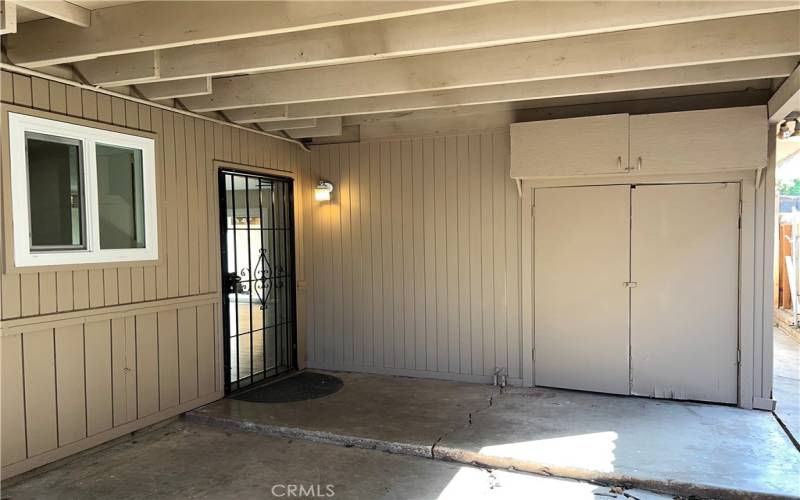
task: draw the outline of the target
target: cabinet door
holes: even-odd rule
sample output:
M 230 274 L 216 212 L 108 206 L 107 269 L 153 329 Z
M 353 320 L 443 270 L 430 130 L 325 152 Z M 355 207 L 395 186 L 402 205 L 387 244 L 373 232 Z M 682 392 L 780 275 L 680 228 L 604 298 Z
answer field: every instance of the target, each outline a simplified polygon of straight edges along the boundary
M 630 187 L 625 185 L 539 189 L 535 190 L 534 273 L 535 355 L 534 368 L 536 385 L 629 395 L 629 290 L 625 284 L 629 276 L 629 211 Z
M 628 126 L 629 116 L 624 114 L 511 124 L 511 176 L 515 178 L 550 177 L 563 177 L 579 175 L 603 175 L 627 172 L 628 160 Z
M 630 159 L 632 171 L 644 173 L 706 172 L 762 168 L 766 165 L 768 136 L 766 111 L 763 106 L 746 107 L 630 116 Z
M 637 286 L 631 290 L 631 373 L 633 394 L 654 397 L 737 403 L 738 281 L 739 236 L 738 219 L 739 184 L 734 183 L 637 186 L 632 192 L 631 275 Z

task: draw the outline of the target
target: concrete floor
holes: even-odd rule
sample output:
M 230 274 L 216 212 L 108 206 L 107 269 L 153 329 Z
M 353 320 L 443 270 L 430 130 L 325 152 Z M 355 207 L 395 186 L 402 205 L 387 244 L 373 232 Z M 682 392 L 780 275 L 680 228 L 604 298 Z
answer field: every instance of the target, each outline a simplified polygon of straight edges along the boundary
M 611 396 L 550 389 L 508 389 L 502 392 L 497 388 L 482 385 L 371 375 L 338 373 L 345 383 L 342 391 L 322 399 L 284 404 L 259 404 L 226 399 L 190 413 L 188 419 L 268 434 L 471 463 L 584 479 L 617 482 L 670 493 L 725 498 L 773 494 L 800 497 L 800 455 L 771 413 L 714 405 Z
M 800 442 L 800 344 L 795 337 L 790 336 L 780 328 L 774 328 L 774 365 L 773 396 L 777 402 L 775 412 L 789 431 L 794 437 L 796 441 Z
M 437 499 L 443 500 L 528 498 L 592 500 L 620 499 L 665 500 L 671 498 L 640 490 L 616 490 L 584 482 L 474 467 L 417 457 L 296 440 L 275 438 L 239 431 L 232 431 L 196 423 L 179 421 L 95 453 L 86 454 L 50 471 L 3 488 L 3 497 L 11 500 L 109 498 L 116 500 L 151 499 L 220 499 L 288 498 L 290 486 L 306 488 L 304 497 L 327 497 L 330 492 L 337 499 Z

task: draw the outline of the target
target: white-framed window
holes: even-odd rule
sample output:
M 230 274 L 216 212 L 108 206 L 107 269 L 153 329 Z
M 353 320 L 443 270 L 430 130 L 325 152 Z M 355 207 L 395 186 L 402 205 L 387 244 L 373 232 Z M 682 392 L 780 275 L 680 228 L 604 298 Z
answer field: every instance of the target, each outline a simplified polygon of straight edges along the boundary
M 14 263 L 18 267 L 155 260 L 158 256 L 154 139 L 147 138 L 16 113 L 9 113 Z

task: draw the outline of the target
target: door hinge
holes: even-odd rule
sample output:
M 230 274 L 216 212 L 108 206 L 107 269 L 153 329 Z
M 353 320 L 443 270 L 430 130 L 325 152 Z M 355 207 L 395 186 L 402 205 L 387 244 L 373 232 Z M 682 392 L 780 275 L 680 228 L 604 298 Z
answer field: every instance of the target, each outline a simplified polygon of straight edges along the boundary
M 628 281 L 630 282 L 625 282 L 623 283 L 625 287 L 630 288 L 635 288 L 638 286 L 638 282 Z
M 535 215 L 535 205 L 531 205 L 531 216 L 534 217 Z
M 737 363 L 741 364 L 741 350 L 739 349 L 737 349 Z
M 536 358 L 535 357 L 535 348 L 536 347 L 532 348 L 532 359 L 534 362 Z

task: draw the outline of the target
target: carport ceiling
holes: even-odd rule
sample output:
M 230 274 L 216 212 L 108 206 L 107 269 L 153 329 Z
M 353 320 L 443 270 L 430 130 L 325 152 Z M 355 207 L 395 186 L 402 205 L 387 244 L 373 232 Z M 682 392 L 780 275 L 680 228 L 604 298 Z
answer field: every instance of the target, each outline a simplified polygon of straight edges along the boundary
M 439 109 L 469 114 L 491 103 L 517 110 L 528 103 L 537 108 L 568 98 L 578 103 L 608 102 L 609 96 L 635 92 L 638 99 L 685 94 L 684 88 L 704 94 L 730 93 L 730 82 L 757 82 L 767 98 L 797 66 L 800 55 L 800 5 L 799 1 L 617 2 L 406 1 L 370 2 L 115 2 L 84 2 L 89 24 L 62 14 L 77 6 L 66 2 L 19 0 L 20 9 L 46 3 L 53 17 L 21 22 L 14 28 L 6 0 L 4 48 L 6 59 L 15 65 L 47 71 L 66 70 L 94 85 L 119 89 L 202 113 L 218 113 L 235 122 L 272 130 L 284 127 L 295 137 L 316 137 L 373 119 L 394 119 L 397 114 Z

